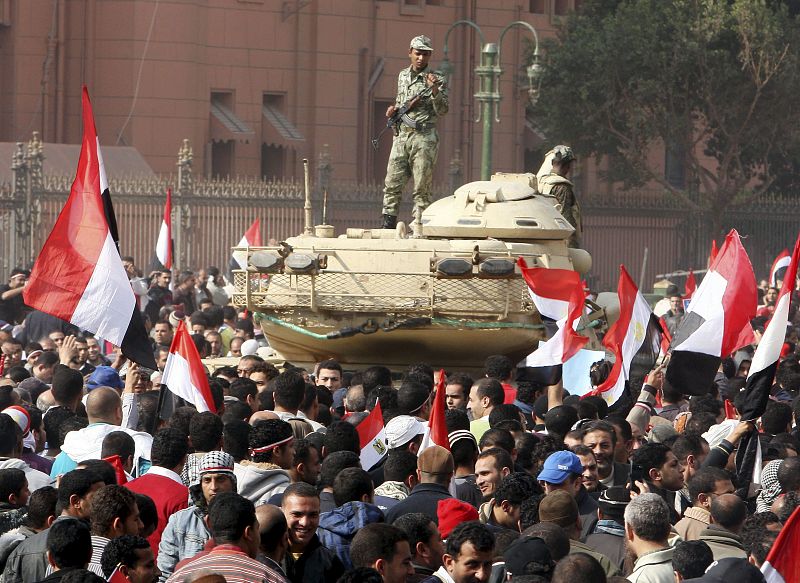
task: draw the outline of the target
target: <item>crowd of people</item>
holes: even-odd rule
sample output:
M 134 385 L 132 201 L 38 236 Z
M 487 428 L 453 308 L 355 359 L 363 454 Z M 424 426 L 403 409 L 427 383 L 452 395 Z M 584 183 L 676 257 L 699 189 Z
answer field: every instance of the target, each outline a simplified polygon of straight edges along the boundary
M 795 423 L 800 417 L 800 364 L 791 344 L 779 366 L 771 400 L 758 422 L 738 420 L 751 350 L 724 360 L 708 394 L 690 397 L 664 379 L 663 363 L 649 372 L 643 382 L 611 407 L 603 398 L 571 396 L 560 384 L 540 385 L 504 355 L 490 356 L 470 374 L 413 363 L 400 376 L 381 365 L 350 372 L 331 359 L 307 370 L 287 364 L 279 370 L 258 354 L 266 344 L 248 312 L 230 305 L 218 269 L 180 273 L 172 290 L 169 271 L 141 277 L 131 258 L 125 258 L 159 368 L 163 370 L 176 324 L 185 319 L 201 356 L 233 356 L 237 366 L 218 366 L 208 376 L 216 414 L 184 404 L 165 414 L 160 405 L 160 372 L 129 363 L 104 341 L 24 305 L 22 291 L 29 273 L 17 268 L 0 291 L 0 345 L 4 359 L 0 389 L 0 570 L 2 583 L 105 581 L 114 575 L 132 583 L 175 582 L 365 583 L 584 582 L 764 581 L 759 569 L 781 530 L 800 503 L 800 444 Z M 386 436 L 380 461 L 364 468 L 359 427 L 379 403 Z M 443 387 L 449 447 L 423 445 L 437 387 Z M 736 473 L 736 447 L 747 433 L 758 437 L 762 454 L 760 477 Z M 590 380 L 597 387 L 609 374 L 610 362 L 593 365 Z M 667 316 L 679 319 L 682 304 L 672 299 Z

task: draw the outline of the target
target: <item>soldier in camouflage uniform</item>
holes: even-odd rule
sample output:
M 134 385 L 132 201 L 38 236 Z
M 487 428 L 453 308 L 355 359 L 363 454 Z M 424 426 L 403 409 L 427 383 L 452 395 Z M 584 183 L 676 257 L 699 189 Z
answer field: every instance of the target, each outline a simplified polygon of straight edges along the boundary
M 579 247 L 582 231 L 580 207 L 574 194 L 573 183 L 566 178 L 570 171 L 575 158 L 571 148 L 560 144 L 548 153 L 542 166 L 537 174 L 539 193 L 554 197 L 561 207 L 560 211 L 563 216 L 575 229 L 569 240 L 569 247 Z
M 428 93 L 403 117 L 397 134 L 394 138 L 386 173 L 383 204 L 383 228 L 395 229 L 402 192 L 409 178 L 414 177 L 414 213 L 417 233 L 422 212 L 430 203 L 433 168 L 437 159 L 439 139 L 436 126 L 439 117 L 447 113 L 449 105 L 443 77 L 440 72 L 432 72 L 428 67 L 432 51 L 431 40 L 425 36 L 417 36 L 410 42 L 409 55 L 412 65 L 399 73 L 396 103 L 387 109 L 386 115 L 389 119 L 402 105 L 428 88 Z

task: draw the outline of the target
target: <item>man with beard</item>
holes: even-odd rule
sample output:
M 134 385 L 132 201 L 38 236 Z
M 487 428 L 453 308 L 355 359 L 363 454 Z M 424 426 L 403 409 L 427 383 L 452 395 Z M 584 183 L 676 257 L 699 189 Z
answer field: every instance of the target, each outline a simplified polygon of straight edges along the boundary
M 614 426 L 604 421 L 594 421 L 584 427 L 583 444 L 592 450 L 596 459 L 599 480 L 605 487 L 618 486 L 623 486 L 627 483 L 630 471 L 630 467 L 626 464 L 622 464 L 614 461 L 614 455 L 617 437 Z

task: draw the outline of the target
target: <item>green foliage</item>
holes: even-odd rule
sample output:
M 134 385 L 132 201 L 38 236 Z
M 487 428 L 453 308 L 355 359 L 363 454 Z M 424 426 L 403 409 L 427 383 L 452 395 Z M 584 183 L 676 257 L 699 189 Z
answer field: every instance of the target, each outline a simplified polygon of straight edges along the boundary
M 757 0 L 589 0 L 581 12 L 567 19 L 555 40 L 547 43 L 541 92 L 533 117 L 553 143 L 570 143 L 581 155 L 609 156 L 610 178 L 632 186 L 655 180 L 696 209 L 720 212 L 732 204 L 739 204 L 759 196 L 775 182 L 776 168 L 783 173 L 792 166 L 793 154 L 800 150 L 800 135 L 797 131 L 800 109 L 794 105 L 800 90 L 800 27 L 784 2 Z M 691 197 L 664 180 L 663 167 L 649 163 L 647 153 L 666 144 L 686 152 L 687 172 L 701 194 Z

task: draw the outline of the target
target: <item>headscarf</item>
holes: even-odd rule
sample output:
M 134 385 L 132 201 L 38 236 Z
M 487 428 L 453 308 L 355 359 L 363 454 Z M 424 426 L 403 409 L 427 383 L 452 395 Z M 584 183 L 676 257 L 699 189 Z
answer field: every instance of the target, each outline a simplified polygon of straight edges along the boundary
M 781 487 L 777 477 L 778 469 L 783 460 L 772 460 L 765 465 L 762 471 L 761 478 L 761 484 L 762 488 L 757 497 L 756 502 L 756 513 L 769 511 L 773 502 L 776 500 L 781 493 Z

